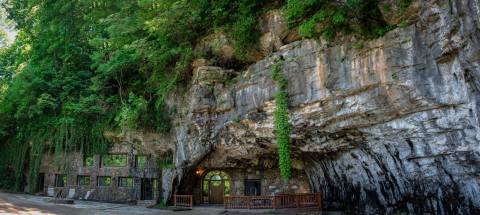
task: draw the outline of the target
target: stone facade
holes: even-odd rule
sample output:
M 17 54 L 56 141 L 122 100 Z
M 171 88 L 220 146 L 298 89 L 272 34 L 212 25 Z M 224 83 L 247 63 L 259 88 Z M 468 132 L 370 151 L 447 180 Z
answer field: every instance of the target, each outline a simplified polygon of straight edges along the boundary
M 205 170 L 201 169 L 197 170 L 197 176 L 195 182 L 195 186 L 193 190 L 194 204 L 208 204 L 208 196 L 202 194 L 203 185 L 202 185 L 205 175 L 212 171 L 224 171 L 230 178 L 230 186 L 231 184 L 230 192 L 225 195 L 231 196 L 245 196 L 245 182 L 249 180 L 258 181 L 260 184 L 261 191 L 256 195 L 269 196 L 286 193 L 288 194 L 299 193 L 310 193 L 311 191 L 307 176 L 299 171 L 295 171 L 291 180 L 287 182 L 282 179 L 277 169 L 255 169 L 249 168 L 243 169 L 230 168 L 226 169 Z
M 93 155 L 93 165 L 89 167 L 84 165 L 84 158 L 82 154 L 78 153 L 70 153 L 65 157 L 57 158 L 53 155 L 45 156 L 39 171 L 44 177 L 43 191 L 49 195 L 55 195 L 61 190 L 65 195 L 78 199 L 82 199 L 112 202 L 135 202 L 144 198 L 148 200 L 156 200 L 160 198 L 161 177 L 161 171 L 157 164 L 156 157 L 142 152 L 133 148 L 130 144 L 115 144 L 108 154 L 119 154 L 127 156 L 127 162 L 125 166 L 117 167 L 109 167 L 101 165 L 101 155 Z M 145 197 L 142 193 L 142 183 L 151 183 L 149 186 L 153 189 L 151 195 Z M 62 187 L 58 187 L 55 181 L 58 175 L 67 175 L 67 183 Z M 128 187 L 123 187 L 118 184 L 121 177 L 132 178 L 132 186 Z M 101 176 L 111 177 L 111 186 L 100 186 L 98 181 Z M 136 156 L 146 156 L 146 162 L 145 166 L 141 168 L 136 166 Z M 89 176 L 91 180 L 88 185 L 79 185 L 79 176 Z M 66 164 L 59 167 L 57 163 Z

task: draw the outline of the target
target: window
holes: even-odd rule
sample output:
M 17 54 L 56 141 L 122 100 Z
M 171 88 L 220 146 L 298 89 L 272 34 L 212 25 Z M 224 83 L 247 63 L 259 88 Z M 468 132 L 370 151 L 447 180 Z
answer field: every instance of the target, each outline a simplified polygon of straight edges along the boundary
M 129 188 L 133 187 L 133 178 L 131 177 L 119 177 L 118 180 L 118 187 L 131 187 Z
M 111 186 L 112 180 L 110 176 L 98 176 L 97 181 L 97 186 L 102 187 L 104 187 Z
M 91 178 L 90 176 L 80 175 L 77 178 L 77 185 L 80 186 L 89 186 L 91 182 Z
M 136 158 L 135 162 L 135 166 L 138 168 L 145 168 L 146 166 L 147 160 L 147 156 L 143 155 L 137 155 Z
M 125 154 L 110 154 L 106 155 L 103 155 L 101 161 L 102 159 L 102 166 L 109 167 L 122 167 L 127 166 L 127 155 Z
M 93 167 L 94 161 L 94 160 L 93 156 L 84 156 L 83 165 L 85 167 Z
M 56 174 L 55 177 L 55 187 L 65 187 L 67 184 L 67 175 L 61 174 Z
M 160 157 L 158 159 L 158 166 L 163 169 L 173 168 L 174 167 L 173 160 L 173 155 L 172 151 L 168 151 Z
M 257 196 L 261 195 L 261 185 L 260 180 L 245 180 L 245 185 L 244 183 L 245 191 L 245 195 L 248 196 Z

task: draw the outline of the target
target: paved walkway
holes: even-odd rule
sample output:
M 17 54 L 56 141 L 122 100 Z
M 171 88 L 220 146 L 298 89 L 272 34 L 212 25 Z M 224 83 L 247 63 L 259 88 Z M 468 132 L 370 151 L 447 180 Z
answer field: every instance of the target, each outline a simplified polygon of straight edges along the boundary
M 281 212 L 269 210 L 226 210 L 220 207 L 196 207 L 192 210 L 175 212 L 167 210 L 153 209 L 138 206 L 122 204 L 105 203 L 89 201 L 76 200 L 73 205 L 58 204 L 48 203 L 49 197 L 45 197 L 21 194 L 4 193 L 0 192 L 0 214 L 54 214 L 79 215 L 84 214 L 91 215 L 116 214 L 114 215 L 146 214 L 177 215 L 249 215 L 260 214 L 264 215 L 273 214 L 293 214 L 291 213 Z

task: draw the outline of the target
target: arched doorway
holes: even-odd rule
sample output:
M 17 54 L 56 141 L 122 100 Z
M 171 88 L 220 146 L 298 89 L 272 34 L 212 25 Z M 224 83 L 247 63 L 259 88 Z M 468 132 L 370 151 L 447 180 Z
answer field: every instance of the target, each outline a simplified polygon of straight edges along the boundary
M 202 184 L 202 197 L 204 202 L 208 202 L 208 204 L 223 204 L 223 197 L 229 195 L 231 188 L 230 177 L 226 172 L 222 171 L 215 170 L 209 172 L 203 177 Z

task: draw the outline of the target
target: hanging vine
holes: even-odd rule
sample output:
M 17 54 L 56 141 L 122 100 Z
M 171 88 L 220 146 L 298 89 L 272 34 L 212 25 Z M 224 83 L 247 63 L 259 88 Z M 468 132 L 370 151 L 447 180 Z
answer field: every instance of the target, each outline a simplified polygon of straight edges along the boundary
M 29 191 L 33 193 L 36 189 L 40 166 L 45 154 L 49 154 L 54 155 L 55 166 L 64 170 L 68 162 L 66 154 L 76 151 L 87 155 L 98 154 L 102 154 L 108 152 L 111 141 L 103 136 L 103 131 L 107 129 L 101 124 L 90 125 L 81 121 L 66 117 L 63 117 L 59 120 L 47 120 L 36 123 L 25 124 L 23 128 L 17 131 L 16 137 L 10 140 L 3 150 L 0 151 L 1 160 L 0 161 L 0 169 L 4 172 L 11 172 L 11 174 L 0 180 L 0 188 L 7 189 L 15 188 L 15 190 L 20 191 L 24 184 L 24 170 L 28 170 L 28 177 Z M 25 165 L 27 160 L 29 165 Z
M 291 140 L 290 136 L 292 128 L 289 123 L 288 106 L 288 95 L 287 91 L 288 81 L 286 77 L 281 73 L 281 67 L 283 63 L 283 60 L 277 60 L 272 69 L 272 79 L 276 82 L 277 88 L 277 92 L 275 98 L 276 106 L 274 112 L 274 118 L 276 141 L 278 146 L 279 160 L 279 164 L 280 172 L 283 178 L 287 180 L 291 178 L 291 153 L 290 144 Z

